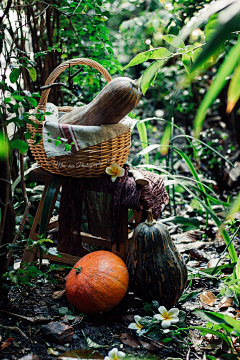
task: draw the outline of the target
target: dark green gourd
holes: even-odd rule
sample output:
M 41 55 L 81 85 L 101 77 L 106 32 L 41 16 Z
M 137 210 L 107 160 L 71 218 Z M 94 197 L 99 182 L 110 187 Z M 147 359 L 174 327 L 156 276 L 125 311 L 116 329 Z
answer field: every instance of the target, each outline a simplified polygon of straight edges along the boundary
M 160 223 L 153 220 L 152 211 L 148 209 L 148 219 L 144 222 L 139 224 L 135 229 L 131 243 L 126 263 L 129 273 L 129 286 L 134 293 L 145 301 L 157 300 L 159 304 L 164 306 L 169 309 L 178 301 L 186 285 L 187 279 L 187 269 L 184 261 L 178 252 L 174 244 L 166 227 Z

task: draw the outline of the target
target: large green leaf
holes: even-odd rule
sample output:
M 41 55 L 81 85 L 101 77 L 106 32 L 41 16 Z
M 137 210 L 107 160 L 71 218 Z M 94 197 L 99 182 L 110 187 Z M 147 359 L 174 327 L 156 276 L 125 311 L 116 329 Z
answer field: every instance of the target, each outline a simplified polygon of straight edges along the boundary
M 192 67 L 191 72 L 187 81 L 192 81 L 201 67 L 203 69 L 204 64 L 209 61 L 209 60 L 219 49 L 224 43 L 232 32 L 237 29 L 239 29 L 239 24 L 240 16 L 237 11 L 240 11 L 240 1 L 238 4 L 234 4 L 227 9 L 232 10 L 233 5 L 236 11 L 235 16 L 231 18 L 227 21 L 221 21 L 222 18 L 219 14 L 218 21 L 218 25 L 215 31 L 207 42 L 199 56 L 196 60 Z M 228 19 L 227 13 L 224 19 Z M 228 10 L 225 10 L 223 15 L 225 16 L 225 12 Z
M 194 315 L 199 317 L 212 323 L 219 324 L 230 333 L 234 330 L 236 330 L 239 334 L 240 336 L 240 322 L 230 317 L 230 316 L 218 313 L 205 311 L 206 310 L 195 310 L 193 313 Z
M 30 67 L 26 67 L 27 70 L 33 82 L 35 82 L 37 78 L 37 73 L 35 69 L 36 68 Z
M 186 293 L 182 294 L 182 295 L 178 301 L 178 303 L 183 302 L 185 302 L 190 300 L 196 297 L 202 293 L 201 289 L 200 291 L 193 291 L 189 293 Z
M 54 175 L 54 176 L 49 185 L 47 189 L 46 193 L 42 210 L 42 212 L 40 224 L 39 234 L 41 238 L 45 238 L 46 234 L 49 216 L 52 203 L 54 195 L 56 191 L 59 184 L 60 177 L 58 175 Z M 42 263 L 43 253 L 43 248 L 41 245 L 39 248 L 39 257 L 40 267 Z
M 13 83 L 17 82 L 18 78 L 19 78 L 21 70 L 20 68 L 14 68 L 11 73 L 10 75 L 10 79 L 11 83 Z
M 226 335 L 218 331 L 201 326 L 196 326 L 194 327 L 189 327 L 189 329 L 196 329 L 207 334 L 207 333 L 212 334 L 222 339 L 231 347 L 231 339 Z M 216 359 L 215 357 L 214 359 Z
M 171 35 L 166 35 L 162 36 L 163 39 L 171 45 L 175 47 L 176 48 L 178 48 L 185 49 L 185 45 L 183 41 L 179 36 Z
M 234 168 L 235 168 L 234 164 L 230 161 L 224 156 L 212 147 L 206 143 L 202 141 L 199 139 L 193 138 L 195 137 L 188 135 L 185 134 L 181 135 L 177 135 L 171 139 L 171 142 L 176 139 L 182 137 L 186 137 L 184 138 L 194 140 L 196 141 L 209 149 L 213 152 L 218 156 L 222 158 L 223 160 L 227 162 Z M 193 146 L 191 142 L 190 145 L 192 145 Z
M 40 234 L 41 237 L 43 235 L 45 238 L 47 228 L 49 215 L 54 195 L 59 184 L 60 178 L 58 175 L 54 175 L 54 176 L 49 185 L 47 189 L 44 201 L 41 218 L 39 234 Z
M 145 124 L 146 123 L 139 123 L 138 122 L 137 127 L 139 133 L 140 139 L 142 146 L 143 150 L 144 149 L 148 147 L 147 130 Z M 145 156 L 146 163 L 148 164 L 149 162 L 149 157 L 147 152 L 144 156 Z
M 166 125 L 160 144 L 161 146 L 160 152 L 162 156 L 163 155 L 166 156 L 168 152 L 170 140 L 171 140 L 172 130 L 172 126 L 170 122 Z
M 239 211 L 240 211 L 240 194 L 239 192 L 237 197 L 231 205 L 228 213 L 226 217 L 227 220 L 232 218 L 232 215 Z
M 14 140 L 10 142 L 11 149 L 19 149 L 20 153 L 23 154 L 28 150 L 28 145 L 25 141 L 21 140 Z
M 173 147 L 176 152 L 184 159 L 188 166 L 193 176 L 197 182 L 197 184 L 201 192 L 203 192 L 205 195 L 206 192 L 204 187 L 200 181 L 200 180 L 196 171 L 189 157 L 181 150 L 175 147 Z M 205 196 L 204 198 L 206 205 L 210 208 L 211 208 L 211 204 L 208 198 L 208 197 Z M 208 218 L 208 214 L 206 211 L 206 216 L 207 216 L 206 220 L 206 224 L 207 226 Z
M 189 55 L 185 54 L 183 54 L 182 57 L 182 61 L 187 73 L 189 74 L 191 69 L 191 59 Z
M 210 202 L 211 202 L 217 205 L 221 205 L 224 209 L 224 207 L 226 208 L 230 207 L 230 204 L 222 201 L 217 198 L 217 194 L 215 194 L 216 198 L 215 198 L 206 192 L 203 192 L 198 188 L 189 182 L 188 185 L 193 189 L 197 191 L 201 192 L 204 198 L 208 198 Z M 213 192 L 213 190 L 209 187 L 202 183 L 202 184 L 206 190 L 210 191 L 208 192 Z
M 236 265 L 236 263 L 232 263 L 230 264 L 226 264 L 218 266 L 217 266 L 210 268 L 201 269 L 202 272 L 209 274 L 214 275 L 221 271 L 223 269 L 233 269 Z
M 230 83 L 229 86 L 228 90 L 227 109 L 227 113 L 230 113 L 233 109 L 240 96 L 240 85 L 239 87 L 240 81 L 240 66 L 239 64 L 234 73 Z
M 150 65 L 144 73 L 142 77 L 141 85 L 141 89 L 143 93 L 144 96 L 149 87 L 152 81 L 161 67 L 163 66 L 164 62 L 163 60 L 157 60 Z
M 193 30 L 197 28 L 204 22 L 210 18 L 210 16 L 224 9 L 230 5 L 237 2 L 239 0 L 223 0 L 219 1 L 213 1 L 209 4 L 207 5 L 196 14 L 193 17 L 183 28 L 180 33 L 180 37 L 184 40 L 191 34 Z
M 217 74 L 202 102 L 197 112 L 194 122 L 195 133 L 196 137 L 199 137 L 203 122 L 205 118 L 206 112 L 209 107 L 216 98 L 228 81 L 227 78 L 233 71 L 238 62 L 240 58 L 240 36 L 235 46 L 232 47 L 220 68 Z
M 32 97 L 25 97 L 27 101 L 28 100 L 34 108 L 37 106 L 37 100 Z
M 167 222 L 171 222 L 175 224 L 181 224 L 189 226 L 193 226 L 191 227 L 199 229 L 200 224 L 198 219 L 192 218 L 188 218 L 181 216 L 172 216 L 174 217 L 165 218 L 167 219 L 162 219 L 158 220 L 158 222 L 163 223 Z
M 0 131 L 0 159 L 4 159 L 8 157 L 9 153 L 9 143 L 8 139 L 3 132 Z
M 140 53 L 133 58 L 123 69 L 123 70 L 127 68 L 144 62 L 150 59 L 162 59 L 162 60 L 167 58 L 172 54 L 166 49 L 167 48 L 161 47 L 151 50 L 150 50 Z

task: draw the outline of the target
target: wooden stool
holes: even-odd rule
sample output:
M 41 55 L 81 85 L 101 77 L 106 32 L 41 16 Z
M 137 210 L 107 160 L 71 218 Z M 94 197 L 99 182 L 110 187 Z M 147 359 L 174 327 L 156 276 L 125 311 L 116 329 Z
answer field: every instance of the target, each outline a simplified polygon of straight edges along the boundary
M 121 226 L 124 242 L 120 244 L 120 251 L 117 251 L 115 243 L 112 247 L 111 241 L 105 239 L 81 232 L 81 238 L 83 243 L 87 243 L 109 248 L 114 253 L 120 257 L 125 261 L 128 253 L 128 247 L 129 239 L 132 235 L 132 232 L 128 237 L 128 209 L 124 208 L 121 208 Z M 49 185 L 54 178 L 55 175 L 41 168 L 37 168 L 29 174 L 30 179 L 34 181 L 40 181 L 45 183 L 45 187 L 38 207 L 30 233 L 29 238 L 34 241 L 37 241 L 39 233 L 41 221 L 43 218 L 43 207 L 45 198 Z M 52 215 L 60 188 L 65 178 L 64 176 L 58 176 L 57 186 L 55 188 L 52 192 L 52 199 L 47 221 L 47 228 L 44 230 L 50 230 L 58 226 L 58 217 L 52 217 Z M 60 252 L 61 257 L 44 253 L 43 258 L 67 264 L 74 265 L 79 259 L 79 257 Z M 36 247 L 26 247 L 22 259 L 22 263 L 27 262 L 33 262 L 38 255 L 38 251 Z

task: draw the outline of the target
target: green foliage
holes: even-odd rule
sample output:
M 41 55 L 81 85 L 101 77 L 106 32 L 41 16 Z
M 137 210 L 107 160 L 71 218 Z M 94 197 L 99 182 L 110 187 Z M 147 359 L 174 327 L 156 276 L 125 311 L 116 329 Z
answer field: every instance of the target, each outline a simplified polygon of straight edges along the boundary
M 3 159 L 9 156 L 9 143 L 8 139 L 4 133 L 0 131 L 0 159 Z
M 236 320 L 227 315 L 222 314 L 218 313 L 200 310 L 196 310 L 193 314 L 208 322 L 206 327 L 202 326 L 195 326 L 190 328 L 195 329 L 200 331 L 203 336 L 206 334 L 212 334 L 224 340 L 231 350 L 232 354 L 236 352 L 235 351 L 231 338 L 234 334 L 238 339 L 240 336 L 240 330 L 239 321 Z
M 146 127 L 144 122 L 139 122 L 137 123 L 137 127 L 139 134 L 143 150 L 147 148 L 148 144 L 147 136 L 147 132 Z M 146 163 L 150 162 L 148 160 L 148 155 L 146 152 L 145 157 Z
M 227 78 L 233 71 L 238 63 L 240 56 L 240 37 L 237 43 L 230 51 L 228 55 L 221 66 L 215 79 L 211 85 L 206 95 L 197 112 L 194 123 L 195 133 L 196 131 L 196 137 L 199 137 L 202 126 L 207 110 L 212 103 L 216 98 L 224 86 L 227 82 Z
M 162 48 L 157 48 L 153 50 L 149 50 L 145 52 L 139 54 L 130 61 L 129 64 L 124 67 L 123 70 L 131 66 L 134 66 L 142 63 L 150 59 L 164 59 L 168 58 L 171 54 L 166 48 L 160 47 Z

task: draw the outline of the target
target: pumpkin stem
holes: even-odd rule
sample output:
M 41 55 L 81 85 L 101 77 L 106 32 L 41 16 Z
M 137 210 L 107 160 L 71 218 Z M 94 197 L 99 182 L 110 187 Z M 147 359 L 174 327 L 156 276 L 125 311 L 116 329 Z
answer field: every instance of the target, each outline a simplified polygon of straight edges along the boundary
M 77 269 L 76 267 L 76 274 L 80 274 L 82 270 L 82 267 L 80 265 Z
M 152 209 L 148 209 L 147 211 L 148 215 L 148 218 L 145 222 L 145 224 L 149 226 L 149 227 L 153 226 L 156 222 L 157 221 L 153 219 Z

